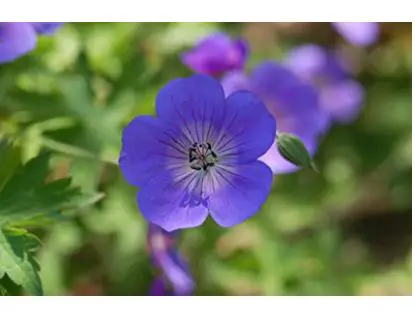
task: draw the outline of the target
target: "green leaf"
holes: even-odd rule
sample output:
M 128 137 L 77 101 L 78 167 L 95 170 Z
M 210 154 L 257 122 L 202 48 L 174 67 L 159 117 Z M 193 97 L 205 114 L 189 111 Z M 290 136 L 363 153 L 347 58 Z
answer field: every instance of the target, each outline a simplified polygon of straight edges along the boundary
M 58 214 L 65 205 L 70 205 L 74 198 L 80 195 L 79 189 L 70 186 L 71 180 L 67 178 L 45 183 L 45 180 L 49 171 L 48 165 L 50 156 L 49 154 L 44 154 L 32 159 L 24 165 L 20 166 L 13 175 L 6 183 L 0 193 L 0 227 L 7 225 L 13 225 L 44 215 L 48 216 Z
M 14 222 L 13 225 L 17 227 L 31 228 L 41 226 L 47 226 L 52 224 L 56 222 L 64 222 L 73 219 L 74 215 L 79 212 L 79 210 L 95 203 L 99 201 L 104 197 L 104 193 L 94 193 L 92 194 L 84 194 L 77 196 L 73 197 L 62 209 L 57 211 L 53 211 L 46 215 L 42 215 L 29 219 L 25 219 L 19 222 Z
M 12 145 L 11 143 L 6 140 L 1 140 L 0 143 L 0 188 L 10 177 L 13 173 L 16 168 L 19 164 L 20 156 L 20 151 L 17 147 Z
M 35 295 L 42 295 L 43 293 L 40 278 L 38 274 L 39 266 L 33 257 L 35 251 L 39 245 L 38 239 L 33 235 L 22 230 L 2 230 L 0 233 L 0 278 L 7 274 L 13 282 L 23 287 L 28 293 Z

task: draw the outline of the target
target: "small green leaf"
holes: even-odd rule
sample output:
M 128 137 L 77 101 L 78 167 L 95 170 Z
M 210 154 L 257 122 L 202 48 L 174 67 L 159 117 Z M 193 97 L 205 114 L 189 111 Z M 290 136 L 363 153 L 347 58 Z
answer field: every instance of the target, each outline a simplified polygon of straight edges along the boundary
M 20 150 L 15 146 L 11 143 L 6 140 L 0 140 L 0 189 L 4 183 L 8 180 L 13 173 L 16 168 L 18 167 L 20 159 Z
M 42 215 L 32 218 L 13 222 L 13 226 L 20 227 L 29 228 L 43 226 L 43 227 L 48 226 L 56 222 L 63 222 L 71 220 L 81 209 L 89 206 L 99 201 L 104 197 L 104 193 L 95 193 L 93 194 L 84 194 L 77 196 L 73 197 L 69 202 L 65 204 L 63 208 L 60 210 L 50 212 L 46 215 Z
M 277 136 L 277 146 L 278 150 L 283 157 L 285 159 L 289 162 L 295 165 L 302 167 L 307 167 L 312 169 L 317 172 L 319 172 L 309 153 L 303 142 L 296 136 L 292 134 L 284 133 L 279 133 Z
M 13 282 L 23 287 L 28 293 L 35 295 L 42 295 L 43 293 L 40 278 L 38 274 L 39 266 L 34 258 L 34 253 L 39 245 L 38 239 L 33 235 L 24 231 L 8 230 L 0 230 L 0 278 L 7 274 Z
M 70 186 L 71 180 L 67 178 L 45 183 L 45 180 L 49 171 L 48 165 L 50 156 L 46 153 L 31 160 L 24 165 L 19 167 L 14 174 L 6 183 L 0 193 L 0 227 L 10 225 L 15 225 L 27 220 L 42 216 L 46 216 L 58 214 L 63 207 L 70 204 L 72 200 L 80 195 L 79 189 Z

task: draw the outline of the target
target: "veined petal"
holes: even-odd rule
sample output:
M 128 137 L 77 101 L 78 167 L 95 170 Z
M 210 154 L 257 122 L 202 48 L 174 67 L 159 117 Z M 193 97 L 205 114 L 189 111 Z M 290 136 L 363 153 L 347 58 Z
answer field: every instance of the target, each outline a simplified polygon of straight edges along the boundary
M 156 102 L 156 109 L 159 117 L 166 122 L 175 124 L 184 133 L 190 144 L 194 142 L 203 142 L 212 137 L 215 130 L 221 126 L 225 109 L 225 98 L 223 89 L 218 81 L 210 77 L 202 75 L 195 75 L 186 79 L 177 79 L 172 81 L 162 88 L 157 97 Z
M 122 150 L 120 156 L 119 162 L 122 173 L 128 182 L 133 185 L 140 186 L 141 183 L 150 181 L 162 172 L 181 165 L 186 165 L 188 161 L 186 158 L 187 154 L 187 147 L 182 141 L 180 132 L 176 129 L 151 116 L 138 116 L 129 123 L 123 132 L 122 141 Z
M 253 161 L 266 152 L 274 140 L 276 132 L 276 122 L 264 105 L 253 93 L 246 91 L 237 91 L 227 98 L 226 109 L 226 118 L 224 119 L 221 132 L 213 143 L 218 155 L 225 162 L 233 161 L 238 162 L 244 162 Z
M 218 224 L 224 227 L 229 227 L 240 223 L 255 214 L 260 208 L 265 201 L 271 189 L 273 175 L 269 167 L 260 161 L 256 161 L 248 164 L 242 164 L 235 167 L 222 168 L 217 171 L 219 175 L 215 175 L 218 187 L 215 192 L 210 196 L 209 203 L 209 210 L 212 217 Z
M 204 194 L 202 188 L 203 185 L 201 180 L 200 173 L 195 171 L 179 173 L 173 173 L 170 171 L 159 171 L 158 174 L 145 184 L 138 193 L 137 198 L 139 208 L 146 220 L 155 224 L 170 232 L 179 229 L 200 226 L 208 216 L 207 202 L 206 202 L 208 195 Z

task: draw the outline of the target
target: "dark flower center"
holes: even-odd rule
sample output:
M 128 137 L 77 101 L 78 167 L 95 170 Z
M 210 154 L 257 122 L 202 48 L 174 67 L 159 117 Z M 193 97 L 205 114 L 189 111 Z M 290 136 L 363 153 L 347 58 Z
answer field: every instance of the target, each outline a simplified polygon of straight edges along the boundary
M 189 164 L 191 169 L 197 170 L 201 170 L 208 171 L 209 168 L 214 166 L 217 160 L 217 154 L 213 151 L 210 143 L 203 143 L 199 144 L 195 142 L 188 150 L 189 154 Z

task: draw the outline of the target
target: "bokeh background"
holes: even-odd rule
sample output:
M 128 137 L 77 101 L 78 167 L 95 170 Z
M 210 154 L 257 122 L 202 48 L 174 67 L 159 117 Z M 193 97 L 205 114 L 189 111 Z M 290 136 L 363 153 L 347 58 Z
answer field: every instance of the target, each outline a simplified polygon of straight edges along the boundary
M 411 238 L 412 231 L 411 180 L 412 160 L 411 105 L 412 32 L 410 23 L 382 23 L 379 41 L 367 48 L 354 47 L 343 40 L 328 23 L 67 23 L 53 36 L 39 38 L 37 49 L 13 63 L 0 65 L 0 137 L 19 136 L 22 162 L 32 158 L 44 149 L 53 150 L 53 171 L 51 179 L 72 175 L 74 184 L 82 187 L 85 192 L 100 192 L 105 196 L 94 205 L 80 209 L 74 219 L 35 230 L 44 243 L 38 254 L 45 295 L 147 295 L 155 273 L 146 250 L 146 223 L 138 212 L 135 200 L 135 189 L 124 181 L 117 166 L 122 128 L 137 114 L 153 114 L 155 97 L 159 88 L 171 79 L 192 74 L 180 61 L 179 54 L 192 47 L 198 38 L 219 30 L 233 36 L 246 38 L 251 48 L 248 70 L 265 59 L 281 60 L 290 49 L 302 43 L 315 43 L 330 47 L 341 47 L 354 62 L 354 75 L 364 86 L 366 93 L 364 107 L 358 119 L 350 125 L 334 125 L 322 140 L 315 159 L 321 171 L 320 175 L 309 170 L 276 177 L 272 192 L 259 214 L 240 225 L 229 229 L 222 229 L 210 220 L 198 228 L 181 232 L 179 249 L 187 258 L 196 282 L 196 295 L 412 295 Z

